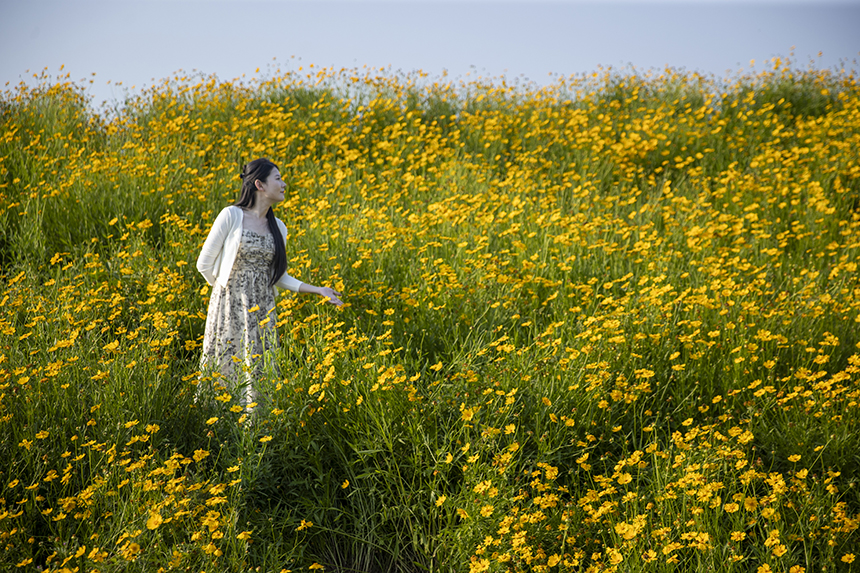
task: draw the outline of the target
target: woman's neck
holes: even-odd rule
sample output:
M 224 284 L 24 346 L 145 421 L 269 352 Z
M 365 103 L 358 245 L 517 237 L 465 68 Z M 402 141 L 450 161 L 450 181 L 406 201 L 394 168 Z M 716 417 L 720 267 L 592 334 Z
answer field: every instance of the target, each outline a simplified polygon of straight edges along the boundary
M 265 219 L 268 211 L 270 207 L 268 204 L 264 206 L 258 203 L 251 207 L 244 207 L 243 209 L 248 213 L 260 219 Z

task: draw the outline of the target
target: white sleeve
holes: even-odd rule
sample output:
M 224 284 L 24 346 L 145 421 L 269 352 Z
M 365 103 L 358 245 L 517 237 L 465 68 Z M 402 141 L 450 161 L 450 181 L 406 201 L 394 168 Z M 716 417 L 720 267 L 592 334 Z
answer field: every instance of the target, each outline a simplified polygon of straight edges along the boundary
M 284 273 L 276 284 L 277 288 L 285 289 L 289 290 L 293 292 L 299 292 L 299 289 L 303 282 L 293 277 L 286 273 Z
M 215 220 L 198 257 L 196 265 L 197 269 L 204 277 L 210 285 L 214 284 L 216 279 L 214 269 L 216 261 L 223 247 L 231 227 L 230 220 L 230 213 L 229 208 L 225 208 L 219 214 Z

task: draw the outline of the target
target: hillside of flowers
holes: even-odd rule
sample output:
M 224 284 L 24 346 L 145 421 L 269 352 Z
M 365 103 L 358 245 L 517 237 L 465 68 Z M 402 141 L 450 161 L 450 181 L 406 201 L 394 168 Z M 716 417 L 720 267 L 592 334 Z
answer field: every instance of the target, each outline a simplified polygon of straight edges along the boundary
M 485 572 L 852 571 L 860 545 L 860 279 L 860 89 L 854 72 L 803 70 L 780 59 L 723 80 L 670 69 L 646 72 L 606 70 L 559 79 L 547 87 L 369 70 L 300 69 L 232 83 L 206 76 L 169 77 L 110 110 L 94 111 L 81 84 L 47 75 L 0 95 L 0 569 L 5 571 L 136 572 L 188 571 Z M 217 213 L 238 198 L 240 165 L 262 155 L 277 163 L 289 188 L 275 214 L 288 225 L 289 274 L 343 292 L 344 308 L 287 292 L 278 297 L 279 351 L 269 359 L 258 402 L 244 407 L 220 379 L 201 375 L 198 366 L 210 288 L 194 267 L 200 247 Z

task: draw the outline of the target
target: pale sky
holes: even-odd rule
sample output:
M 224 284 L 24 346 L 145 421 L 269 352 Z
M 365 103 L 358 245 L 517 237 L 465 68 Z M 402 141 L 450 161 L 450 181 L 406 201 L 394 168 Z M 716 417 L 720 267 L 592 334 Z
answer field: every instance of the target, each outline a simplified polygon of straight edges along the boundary
M 750 3 L 736 0 L 649 2 L 643 0 L 591 2 L 571 0 L 539 1 L 361 0 L 0 0 L 0 86 L 16 84 L 45 68 L 54 77 L 62 64 L 73 80 L 94 80 L 89 89 L 97 106 L 104 99 L 122 99 L 125 90 L 151 84 L 180 70 L 216 74 L 221 80 L 253 76 L 255 68 L 293 70 L 312 63 L 324 67 L 389 67 L 407 72 L 421 69 L 435 77 L 446 71 L 451 78 L 496 77 L 501 75 L 546 85 L 554 75 L 577 75 L 602 67 L 647 69 L 671 67 L 723 77 L 755 62 L 758 70 L 769 57 L 788 56 L 794 46 L 794 60 L 799 67 L 831 68 L 838 65 L 860 71 L 860 0 Z

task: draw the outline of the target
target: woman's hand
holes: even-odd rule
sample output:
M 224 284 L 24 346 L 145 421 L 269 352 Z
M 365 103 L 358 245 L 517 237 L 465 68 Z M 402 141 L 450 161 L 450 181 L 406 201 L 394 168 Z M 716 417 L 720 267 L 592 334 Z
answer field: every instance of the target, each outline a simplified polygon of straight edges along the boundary
M 298 291 L 299 293 L 310 293 L 319 295 L 325 297 L 328 303 L 338 306 L 342 306 L 343 304 L 339 297 L 343 295 L 329 287 L 320 287 L 301 282 Z
M 327 302 L 334 305 L 338 306 L 342 306 L 343 302 L 339 298 L 342 294 L 328 287 L 320 287 L 318 293 L 319 295 L 328 298 Z

